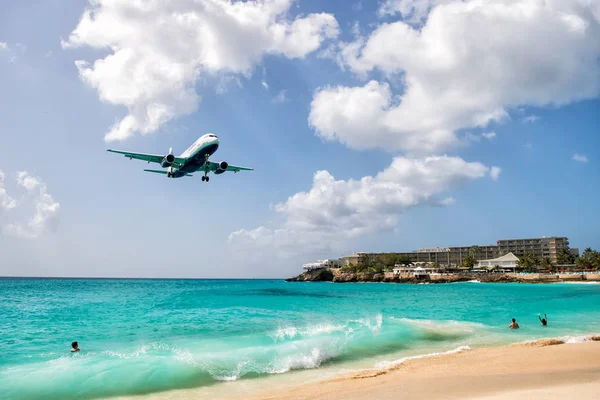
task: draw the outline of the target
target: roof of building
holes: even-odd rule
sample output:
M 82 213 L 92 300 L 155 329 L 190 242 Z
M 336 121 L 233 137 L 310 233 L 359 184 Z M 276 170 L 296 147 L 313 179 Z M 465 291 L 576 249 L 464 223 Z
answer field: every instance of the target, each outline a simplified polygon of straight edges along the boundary
M 509 252 L 509 253 L 500 257 L 494 259 L 478 260 L 479 261 L 493 262 L 512 261 L 519 261 L 519 258 L 516 256 L 511 252 Z

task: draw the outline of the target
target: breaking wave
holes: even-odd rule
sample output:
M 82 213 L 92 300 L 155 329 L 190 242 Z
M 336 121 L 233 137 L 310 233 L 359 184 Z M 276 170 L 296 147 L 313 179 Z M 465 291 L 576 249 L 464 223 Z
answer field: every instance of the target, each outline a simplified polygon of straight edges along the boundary
M 62 356 L 47 362 L 25 364 L 2 370 L 0 374 L 0 380 L 9 396 L 14 395 L 22 399 L 33 399 L 41 397 L 52 399 L 67 399 L 147 393 L 157 391 L 206 385 L 216 381 L 231 381 L 265 375 L 285 373 L 294 370 L 319 368 L 324 364 L 381 356 L 408 349 L 417 349 L 426 342 L 452 341 L 468 337 L 482 327 L 478 324 L 449 321 L 415 320 L 404 318 L 386 317 L 379 313 L 368 318 L 350 319 L 343 323 L 326 322 L 296 326 L 292 325 L 282 326 L 269 332 L 209 341 L 201 339 L 184 343 L 157 342 L 143 345 L 131 350 L 111 349 L 99 352 L 83 352 Z

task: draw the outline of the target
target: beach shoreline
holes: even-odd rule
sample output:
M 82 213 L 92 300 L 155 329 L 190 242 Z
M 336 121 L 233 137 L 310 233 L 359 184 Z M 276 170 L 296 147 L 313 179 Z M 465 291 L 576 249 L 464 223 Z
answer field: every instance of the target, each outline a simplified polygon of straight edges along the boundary
M 481 273 L 461 272 L 427 273 L 416 276 L 412 273 L 403 273 L 399 274 L 392 272 L 375 273 L 366 271 L 360 272 L 347 271 L 343 268 L 323 268 L 306 271 L 297 276 L 285 279 L 286 282 L 322 282 L 345 283 L 379 283 L 416 284 L 430 283 L 437 284 L 467 282 L 490 283 L 516 283 L 539 284 L 561 283 L 600 284 L 600 273 Z
M 502 346 L 471 349 L 465 348 L 438 354 L 413 357 L 391 363 L 386 367 L 347 372 L 340 372 L 337 376 L 315 381 L 301 382 L 288 380 L 286 384 L 269 385 L 267 381 L 245 383 L 233 390 L 224 383 L 221 390 L 214 386 L 210 393 L 211 398 L 230 399 L 241 398 L 260 400 L 274 400 L 293 399 L 297 400 L 320 399 L 334 400 L 349 399 L 396 399 L 401 394 L 402 399 L 468 399 L 491 400 L 526 398 L 531 399 L 564 398 L 591 399 L 600 398 L 600 337 L 594 336 L 581 343 L 568 343 L 559 339 L 545 339 Z M 117 397 L 118 400 L 156 400 L 177 399 L 188 400 L 206 397 L 205 387 L 170 391 L 140 396 Z M 243 382 L 231 382 L 233 386 Z

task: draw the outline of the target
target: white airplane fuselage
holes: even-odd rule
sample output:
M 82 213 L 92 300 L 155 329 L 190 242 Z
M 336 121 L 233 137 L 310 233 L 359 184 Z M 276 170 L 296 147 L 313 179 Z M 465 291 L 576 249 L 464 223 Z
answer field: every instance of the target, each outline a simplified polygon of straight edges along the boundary
M 205 134 L 197 139 L 194 143 L 183 152 L 179 157 L 187 159 L 184 165 L 178 168 L 170 166 L 168 170 L 169 177 L 174 178 L 179 178 L 185 176 L 186 174 L 195 172 L 201 168 L 208 160 L 210 156 L 214 154 L 218 149 L 220 143 L 218 137 L 213 134 Z M 215 173 L 219 173 L 217 170 Z

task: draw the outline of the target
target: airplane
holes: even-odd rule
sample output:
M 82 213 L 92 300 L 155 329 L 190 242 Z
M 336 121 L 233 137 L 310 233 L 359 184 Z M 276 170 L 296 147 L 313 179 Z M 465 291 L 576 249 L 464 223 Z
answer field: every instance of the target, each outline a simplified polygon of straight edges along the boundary
M 240 171 L 252 171 L 255 169 L 251 168 L 230 165 L 224 161 L 217 163 L 209 161 L 209 157 L 215 153 L 219 146 L 219 140 L 217 136 L 211 133 L 207 133 L 199 138 L 187 149 L 178 157 L 172 154 L 172 147 L 167 155 L 160 155 L 128 152 L 110 149 L 106 151 L 123 155 L 127 158 L 141 160 L 160 164 L 162 168 L 167 168 L 167 170 L 162 170 L 144 169 L 144 171 L 153 173 L 164 174 L 169 178 L 180 178 L 186 176 L 193 176 L 192 173 L 199 171 L 205 173 L 202 177 L 202 182 L 209 182 L 208 172 L 212 172 L 216 175 L 229 171 L 236 173 Z

